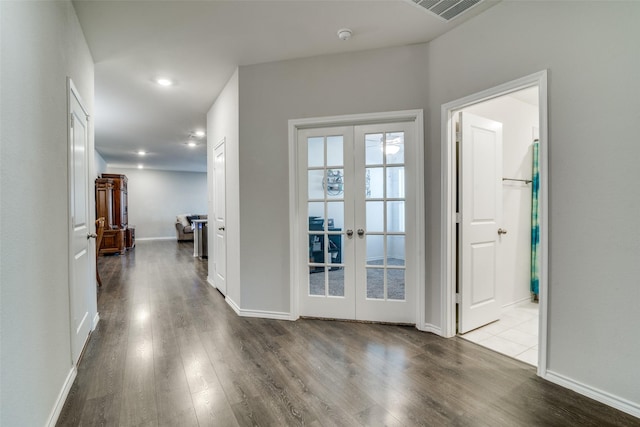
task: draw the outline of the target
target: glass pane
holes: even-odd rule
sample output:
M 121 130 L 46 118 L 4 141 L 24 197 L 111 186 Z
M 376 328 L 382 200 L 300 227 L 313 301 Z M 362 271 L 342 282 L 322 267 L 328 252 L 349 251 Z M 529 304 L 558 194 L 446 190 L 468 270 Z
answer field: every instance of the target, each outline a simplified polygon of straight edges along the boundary
M 367 232 L 384 232 L 384 202 L 377 202 L 366 201 L 366 226 Z
M 384 188 L 383 186 L 384 182 L 383 179 L 384 167 L 379 167 L 375 168 L 366 168 L 366 198 L 383 198 L 384 196 L 383 192 Z
M 309 234 L 308 242 L 309 250 L 309 263 L 315 263 L 320 264 L 324 263 L 324 248 L 323 244 L 324 240 L 324 234 Z
M 324 202 L 308 202 L 308 210 L 309 230 L 323 230 L 324 218 Z
M 328 247 L 329 256 L 328 263 L 331 264 L 339 264 L 343 263 L 342 250 L 344 242 L 344 236 L 341 234 L 337 234 L 335 235 L 328 235 L 329 246 Z M 331 266 L 332 269 L 336 269 L 340 267 L 337 266 Z
M 324 190 L 323 186 L 324 170 L 308 170 L 308 199 L 324 199 Z
M 327 202 L 328 228 L 329 231 L 338 231 L 344 229 L 344 202 Z
M 405 300 L 405 269 L 387 269 L 387 298 L 390 300 Z
M 343 136 L 333 136 L 327 137 L 327 166 L 343 166 Z
M 329 198 L 341 198 L 343 194 L 344 188 L 344 173 L 343 169 L 328 169 L 327 172 L 326 184 L 327 196 Z
M 391 133 L 386 133 L 386 145 L 385 147 L 386 159 L 387 164 L 398 164 L 404 163 L 404 132 L 395 132 Z
M 309 269 L 310 273 L 309 278 L 309 295 L 324 296 L 326 295 L 325 289 L 325 271 L 324 267 L 310 267 Z
M 405 235 L 391 235 L 387 237 L 387 246 L 386 250 L 387 258 L 387 265 L 398 266 L 405 266 Z
M 365 157 L 366 165 L 379 165 L 383 163 L 383 159 L 382 155 L 383 151 L 383 134 L 365 134 L 365 151 L 366 149 Z
M 405 228 L 405 201 L 392 201 L 387 203 L 387 232 L 404 232 Z
M 366 263 L 369 265 L 383 265 L 384 261 L 384 235 L 366 235 Z
M 324 137 L 312 137 L 308 139 L 308 167 L 315 167 L 324 166 Z
M 367 268 L 367 273 L 366 292 L 367 298 L 378 299 L 384 299 L 384 269 L 371 268 Z
M 386 198 L 405 198 L 405 192 L 404 167 L 388 167 L 386 176 L 387 194 Z
M 344 297 L 345 293 L 344 278 L 344 269 L 341 267 L 330 267 L 328 274 L 328 296 L 339 296 Z

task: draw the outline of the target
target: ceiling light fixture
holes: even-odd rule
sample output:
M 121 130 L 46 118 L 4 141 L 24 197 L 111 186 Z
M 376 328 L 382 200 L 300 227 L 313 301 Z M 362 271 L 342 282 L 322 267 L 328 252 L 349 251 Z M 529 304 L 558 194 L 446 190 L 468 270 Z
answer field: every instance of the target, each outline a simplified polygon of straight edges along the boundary
M 343 29 L 338 30 L 337 34 L 340 40 L 345 41 L 349 40 L 352 36 L 352 30 L 347 28 L 343 28 Z
M 146 151 L 142 150 L 140 150 L 136 153 L 140 156 L 145 156 L 147 154 Z
M 144 165 L 142 164 L 138 164 L 137 168 L 139 169 L 143 169 L 144 167 Z
M 195 131 L 193 135 L 196 137 L 201 138 L 205 136 L 205 132 L 201 130 L 196 130 L 198 131 Z
M 194 141 L 189 141 L 187 144 L 188 146 L 192 148 L 197 146 L 197 143 Z
M 157 84 L 158 84 L 165 87 L 171 86 L 175 83 L 173 81 L 167 78 L 161 77 L 160 77 L 155 80 Z
M 398 145 L 388 144 L 387 144 L 385 149 L 385 153 L 388 155 L 393 155 L 399 152 L 400 151 L 400 147 Z

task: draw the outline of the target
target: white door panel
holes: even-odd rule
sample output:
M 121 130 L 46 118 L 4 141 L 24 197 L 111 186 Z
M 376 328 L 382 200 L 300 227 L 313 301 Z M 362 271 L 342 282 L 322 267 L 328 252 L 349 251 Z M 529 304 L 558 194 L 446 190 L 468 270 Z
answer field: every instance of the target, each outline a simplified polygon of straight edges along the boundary
M 69 138 L 69 174 L 70 214 L 71 266 L 69 291 L 71 322 L 71 353 L 73 365 L 77 363 L 85 344 L 91 329 L 90 311 L 92 294 L 91 290 L 95 285 L 95 273 L 92 269 L 90 245 L 95 245 L 95 241 L 88 238 L 93 229 L 89 226 L 89 215 L 88 122 L 87 115 L 71 83 L 70 85 Z
M 226 166 L 225 141 L 223 140 L 214 150 L 214 216 L 213 227 L 214 243 L 213 247 L 214 265 L 214 282 L 217 289 L 225 296 L 227 292 L 226 285 L 226 182 Z
M 459 168 L 459 197 L 461 220 L 459 231 L 459 283 L 460 289 L 459 332 L 464 333 L 499 319 L 500 309 L 497 293 L 497 257 L 498 231 L 502 220 L 502 124 L 463 111 L 460 115 L 460 126 L 461 130 Z

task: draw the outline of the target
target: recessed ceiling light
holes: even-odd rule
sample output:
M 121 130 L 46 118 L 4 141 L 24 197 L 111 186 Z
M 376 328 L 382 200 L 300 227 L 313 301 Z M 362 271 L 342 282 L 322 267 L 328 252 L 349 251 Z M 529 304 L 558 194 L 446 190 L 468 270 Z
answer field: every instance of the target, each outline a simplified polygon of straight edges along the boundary
M 194 134 L 195 136 L 200 138 L 205 136 L 205 132 L 201 130 L 198 130 L 194 132 Z
M 197 143 L 193 141 L 189 141 L 187 144 L 188 146 L 192 148 L 197 146 Z
M 144 165 L 142 164 L 138 164 L 138 169 L 143 169 L 144 167 Z
M 142 150 L 140 150 L 136 153 L 140 156 L 145 156 L 147 154 L 146 151 Z
M 156 83 L 162 86 L 168 87 L 166 86 L 171 86 L 174 84 L 173 81 L 167 78 L 161 77 L 160 77 L 156 79 Z

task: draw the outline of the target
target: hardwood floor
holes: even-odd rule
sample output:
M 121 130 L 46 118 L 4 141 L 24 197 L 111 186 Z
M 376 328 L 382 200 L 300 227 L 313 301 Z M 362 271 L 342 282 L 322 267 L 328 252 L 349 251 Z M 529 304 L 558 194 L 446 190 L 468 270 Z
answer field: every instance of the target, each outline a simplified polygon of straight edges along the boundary
M 100 257 L 99 264 L 103 285 L 99 290 L 98 305 L 101 319 L 86 348 L 77 376 L 58 421 L 58 426 L 281 426 L 298 425 L 321 426 L 445 426 L 571 426 L 640 425 L 640 420 L 536 377 L 534 368 L 458 338 L 446 339 L 408 327 L 316 320 L 280 321 L 238 317 L 215 289 L 206 283 L 206 262 L 192 257 L 192 242 L 157 241 L 137 243 L 136 249 L 122 256 Z

